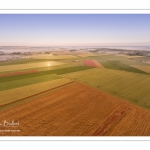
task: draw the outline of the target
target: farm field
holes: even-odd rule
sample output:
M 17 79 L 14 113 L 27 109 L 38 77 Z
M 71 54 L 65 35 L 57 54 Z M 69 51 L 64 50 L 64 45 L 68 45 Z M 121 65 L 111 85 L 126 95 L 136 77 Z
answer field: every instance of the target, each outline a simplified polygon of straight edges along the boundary
M 21 59 L 16 59 L 9 61 L 0 62 L 0 66 L 13 65 L 22 64 L 33 63 L 45 61 L 47 60 L 34 59 L 32 58 L 25 59 L 19 58 Z
M 136 65 L 132 65 L 132 67 L 136 68 L 145 72 L 150 73 L 150 66 L 142 66 Z
M 37 72 L 43 71 L 54 70 L 64 68 L 66 68 L 78 66 L 83 66 L 81 60 L 79 63 L 75 63 L 68 61 L 69 62 L 66 61 L 62 63 L 65 63 L 61 65 L 52 66 L 38 67 L 35 66 L 35 68 L 31 68 L 33 69 L 31 70 L 37 70 Z M 9 71 L 0 72 L 0 75 L 5 74 L 9 74 L 17 72 L 28 72 L 28 71 L 32 69 L 27 68 L 28 69 L 22 69 L 20 68 L 19 70 L 15 70 Z
M 53 74 L 49 74 L 51 75 L 34 76 L 28 76 L 28 79 L 27 77 L 25 78 L 18 76 L 18 79 L 17 77 L 13 79 L 13 77 L 10 78 L 6 78 L 5 83 L 4 81 L 0 83 L 2 83 L 0 86 L 0 91 L 8 90 L 10 89 L 17 88 L 30 85 L 38 83 L 47 82 L 53 80 L 60 79 L 61 77 L 57 75 Z M 8 81 L 6 80 L 8 79 Z
M 67 73 L 76 72 L 84 70 L 91 69 L 91 67 L 85 66 L 76 66 L 74 67 L 62 68 L 53 70 L 41 71 L 30 74 L 24 74 L 12 76 L 8 76 L 0 77 L 0 82 L 4 84 L 4 82 L 9 82 L 14 81 L 16 82 L 20 80 L 20 81 L 23 80 L 24 80 L 25 83 L 29 78 L 29 80 L 34 77 L 39 77 L 40 80 L 40 77 L 45 80 L 48 81 L 50 78 L 56 76 L 54 77 L 58 77 L 57 75 L 65 74 Z M 47 75 L 49 76 L 44 79 L 45 78 L 41 76 L 44 76 Z M 32 82 L 31 80 L 30 82 Z M 54 76 L 51 76 L 52 75 Z
M 150 58 L 144 57 L 140 58 L 142 57 L 131 57 L 131 58 L 128 56 L 114 55 L 103 55 L 101 56 L 94 57 L 96 58 L 100 61 L 106 61 L 107 62 L 112 61 L 120 63 L 120 62 L 127 65 L 149 65 L 145 62 L 142 62 L 142 60 L 146 60 Z
M 150 64 L 150 61 L 145 62 L 149 64 Z
M 21 74 L 13 76 L 8 76 L 0 77 L 0 83 L 1 81 L 0 87 L 0 91 L 8 90 L 10 89 L 17 88 L 30 85 L 38 83 L 47 82 L 53 80 L 62 78 L 59 75 L 72 72 L 76 72 L 88 69 L 91 69 L 91 67 L 83 66 L 78 66 L 76 67 L 62 68 L 60 69 L 44 71 L 38 72 L 27 74 Z
M 130 59 L 125 57 L 119 56 L 112 56 L 106 55 L 108 56 L 98 57 L 94 58 L 105 67 L 105 68 L 117 70 L 122 70 L 130 72 L 140 73 L 142 74 L 146 74 L 148 73 L 144 71 L 134 67 L 132 66 L 136 65 L 145 66 L 149 66 L 150 68 L 150 65 L 144 62 L 141 62 L 141 60 L 135 59 Z
M 7 90 L 1 91 L 0 92 L 0 96 L 2 99 L 0 101 L 0 105 L 3 105 L 8 103 L 13 102 L 19 99 L 23 99 L 22 98 L 30 96 L 43 91 L 59 86 L 70 82 L 72 81 L 70 79 L 60 78 L 62 79 L 58 79 L 50 81 L 34 84 L 26 86 L 24 86 L 20 87 Z
M 39 62 L 35 63 L 21 64 L 14 65 L 0 66 L 0 72 L 12 71 L 17 70 L 27 69 L 31 68 L 35 68 L 38 67 L 36 68 L 50 66 L 60 65 L 65 64 L 60 62 L 54 61 L 48 61 L 46 62 Z
M 145 64 L 146 62 L 150 61 L 150 57 L 142 56 L 144 57 L 135 57 L 134 60 L 139 61 L 144 61 Z
M 144 71 L 139 69 L 125 64 L 117 61 L 108 61 L 112 66 L 116 67 L 117 70 L 124 70 L 124 71 L 137 73 L 146 74 Z
M 63 77 L 70 78 L 70 79 L 85 83 L 91 86 L 107 92 L 117 96 L 121 98 L 125 99 L 133 103 L 138 104 L 148 109 L 150 109 L 150 103 L 149 99 L 150 95 L 149 88 L 150 90 L 150 76 L 142 74 L 129 72 L 117 70 L 107 69 L 103 69 L 93 68 L 95 69 L 90 69 L 90 70 L 67 74 L 63 75 Z M 84 73 L 84 77 L 83 75 Z
M 93 61 L 97 66 L 99 68 L 104 68 L 97 60 L 93 60 Z
M 103 68 L 103 67 L 98 61 L 94 60 L 84 60 L 85 67 L 86 66 L 90 66 L 99 68 Z
M 6 76 L 10 76 L 22 74 L 26 74 L 33 73 L 37 72 L 37 70 L 30 70 L 26 71 L 14 72 L 8 73 L 0 74 L 1 77 Z
M 11 121 L 13 119 L 20 122 L 19 126 L 14 127 L 19 132 L 0 132 L 0 135 L 19 136 L 41 136 L 98 136 L 113 135 L 117 136 L 136 135 L 141 136 L 146 135 L 150 135 L 150 129 L 149 122 L 150 112 L 146 110 L 127 103 L 122 100 L 118 98 L 113 96 L 80 83 L 74 83 L 43 95 L 21 103 L 13 106 L 6 109 L 1 110 L 0 120 L 7 118 L 7 121 Z M 5 130 L 11 130 L 11 127 L 1 127 L 0 131 Z
M 89 53 L 85 54 L 84 53 L 82 54 L 78 54 L 78 56 L 83 57 L 96 56 L 98 55 L 96 54 Z
M 84 57 L 79 56 L 80 52 L 76 51 L 71 52 L 66 50 L 64 54 L 62 50 L 49 55 L 39 54 L 37 58 L 33 58 L 13 60 L 4 62 L 0 62 L 0 113 L 0 124 L 2 124 L 3 120 L 12 121 L 12 120 L 21 122 L 19 126 L 13 128 L 21 131 L 8 133 L 6 132 L 1 132 L 5 127 L 0 126 L 0 135 L 19 135 L 48 136 L 52 135 L 67 136 L 82 136 L 125 135 L 150 135 L 149 129 L 150 107 L 149 95 L 150 83 L 150 72 L 141 69 L 142 67 L 149 68 L 150 64 L 147 63 L 149 59 L 148 57 L 135 57 L 124 55 L 99 54 L 97 53 L 87 53 L 83 51 L 81 53 Z M 47 56 L 50 58 L 43 58 Z M 11 129 L 8 126 L 7 129 Z
M 145 56 L 125 56 L 128 58 L 143 58 Z
M 76 56 L 72 55 L 56 55 L 47 54 L 43 55 L 32 55 L 31 58 L 38 59 L 53 59 L 51 60 L 57 59 L 55 60 L 60 59 L 67 59 L 76 58 Z

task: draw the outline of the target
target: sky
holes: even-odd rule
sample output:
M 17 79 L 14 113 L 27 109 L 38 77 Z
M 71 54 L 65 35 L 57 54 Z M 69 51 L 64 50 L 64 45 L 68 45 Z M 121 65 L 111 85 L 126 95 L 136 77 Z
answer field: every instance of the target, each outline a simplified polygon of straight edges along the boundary
M 150 14 L 0 14 L 0 46 L 150 46 Z

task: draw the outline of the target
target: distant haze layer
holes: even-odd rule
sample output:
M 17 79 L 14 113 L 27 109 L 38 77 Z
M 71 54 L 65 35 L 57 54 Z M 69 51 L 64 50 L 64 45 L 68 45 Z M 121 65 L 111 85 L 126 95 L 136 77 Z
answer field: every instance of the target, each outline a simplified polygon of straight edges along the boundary
M 83 47 L 79 46 L 73 46 L 68 47 L 0 47 L 0 51 L 1 51 L 5 53 L 21 52 L 36 52 L 53 51 L 68 50 L 74 49 L 75 50 L 85 50 L 83 51 L 89 50 L 93 50 L 98 48 L 115 49 L 130 50 L 141 50 L 150 51 L 150 46 L 131 46 L 133 47 L 129 46 L 131 47 L 125 46 L 102 46 L 104 47 L 96 46 L 81 46 Z

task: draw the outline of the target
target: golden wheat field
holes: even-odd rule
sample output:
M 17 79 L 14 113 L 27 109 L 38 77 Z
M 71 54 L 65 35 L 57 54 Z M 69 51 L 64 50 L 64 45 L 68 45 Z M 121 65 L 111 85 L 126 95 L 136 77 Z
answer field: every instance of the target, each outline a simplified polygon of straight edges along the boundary
M 3 120 L 7 118 L 7 122 L 12 120 L 19 121 L 19 126 L 14 128 L 19 132 L 1 132 L 0 135 L 18 135 L 47 136 L 82 136 L 88 136 L 117 135 L 139 135 L 137 136 L 145 135 L 150 135 L 150 122 L 149 118 L 150 116 L 150 112 L 144 109 L 137 107 L 122 100 L 118 98 L 98 90 L 90 87 L 84 84 L 74 82 L 68 86 L 66 86 L 50 92 L 38 97 L 34 97 L 30 100 L 19 104 L 3 110 L 1 112 L 0 120 Z M 11 127 L 7 127 L 7 130 L 11 130 Z M 5 130 L 6 126 L 0 129 Z

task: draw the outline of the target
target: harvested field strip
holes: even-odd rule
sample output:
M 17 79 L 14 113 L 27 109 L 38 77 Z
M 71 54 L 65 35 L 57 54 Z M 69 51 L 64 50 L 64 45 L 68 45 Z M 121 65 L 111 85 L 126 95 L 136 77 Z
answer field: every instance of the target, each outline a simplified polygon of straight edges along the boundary
M 17 104 L 19 102 L 24 102 L 22 101 L 26 100 L 30 98 L 34 98 L 38 96 L 40 96 L 47 93 L 48 92 L 50 92 L 61 88 L 69 85 L 75 83 L 75 81 L 70 81 L 72 82 L 69 82 L 65 84 L 63 84 L 59 86 L 52 88 L 49 89 L 35 94 L 22 98 L 12 102 L 2 105 L 0 105 L 0 110 L 5 109 L 3 108 L 7 108 L 11 105 L 12 107 L 13 104 Z
M 5 82 L 1 82 L 0 87 L 0 91 L 3 91 L 15 88 L 24 87 L 22 86 L 27 86 L 40 83 L 48 81 L 48 82 L 53 80 L 60 79 L 61 77 L 57 75 L 53 75 L 52 74 L 48 75 L 38 76 L 36 77 L 26 78 L 15 80 Z
M 27 97 L 46 90 L 59 86 L 63 84 L 65 84 L 71 81 L 71 80 L 63 78 L 61 79 L 59 79 L 51 81 L 35 84 L 27 86 L 11 89 L 9 90 L 1 91 L 0 94 L 1 99 L 0 100 L 0 105 L 4 105 L 5 104 L 10 103 L 19 99 L 21 99 L 25 97 Z
M 21 79 L 25 79 L 33 77 L 37 77 L 45 75 L 56 74 L 60 75 L 63 74 L 74 72 L 85 70 L 90 69 L 93 67 L 83 66 L 74 66 L 76 67 L 72 67 L 57 69 L 53 70 L 43 71 L 32 74 L 26 74 L 13 76 L 5 77 L 1 77 L 0 79 L 0 83 L 11 81 L 13 81 Z
M 142 106 L 148 109 L 150 109 L 150 103 L 149 99 L 150 95 L 149 88 L 150 90 L 150 76 L 148 75 L 133 73 L 116 70 L 106 69 L 99 69 L 96 68 L 92 69 L 76 73 L 72 73 L 63 75 L 63 77 L 65 77 L 78 81 L 82 82 L 99 89 L 115 95 L 134 103 Z M 84 73 L 84 77 L 83 75 Z
M 14 120 L 20 122 L 20 126 L 16 128 L 21 132 L 0 132 L 0 135 L 6 136 L 57 136 L 81 136 L 102 135 L 121 135 L 125 136 L 130 135 L 136 135 L 140 136 L 145 135 L 150 135 L 150 125 L 149 127 L 150 119 L 150 111 L 137 107 L 131 104 L 127 103 L 122 100 L 118 98 L 98 90 L 90 87 L 84 84 L 78 83 L 74 83 L 54 91 L 38 97 L 32 98 L 32 100 L 28 101 L 3 110 L 1 110 L 0 120 L 5 120 L 6 117 L 8 121 Z M 1 130 L 5 130 L 6 127 L 0 127 Z M 12 129 L 9 127 L 7 127 L 7 130 Z
M 14 72 L 2 74 L 0 74 L 0 78 L 2 76 L 11 76 L 16 75 L 25 74 L 34 73 L 38 71 L 36 70 L 30 70 L 26 71 L 22 72 L 23 71 L 18 72 Z
M 65 64 L 57 61 L 48 61 L 46 62 L 40 62 L 34 63 L 20 64 L 14 65 L 0 66 L 0 72 L 10 71 L 19 70 L 25 69 L 36 68 L 37 66 L 37 68 L 49 66 L 53 66 Z

